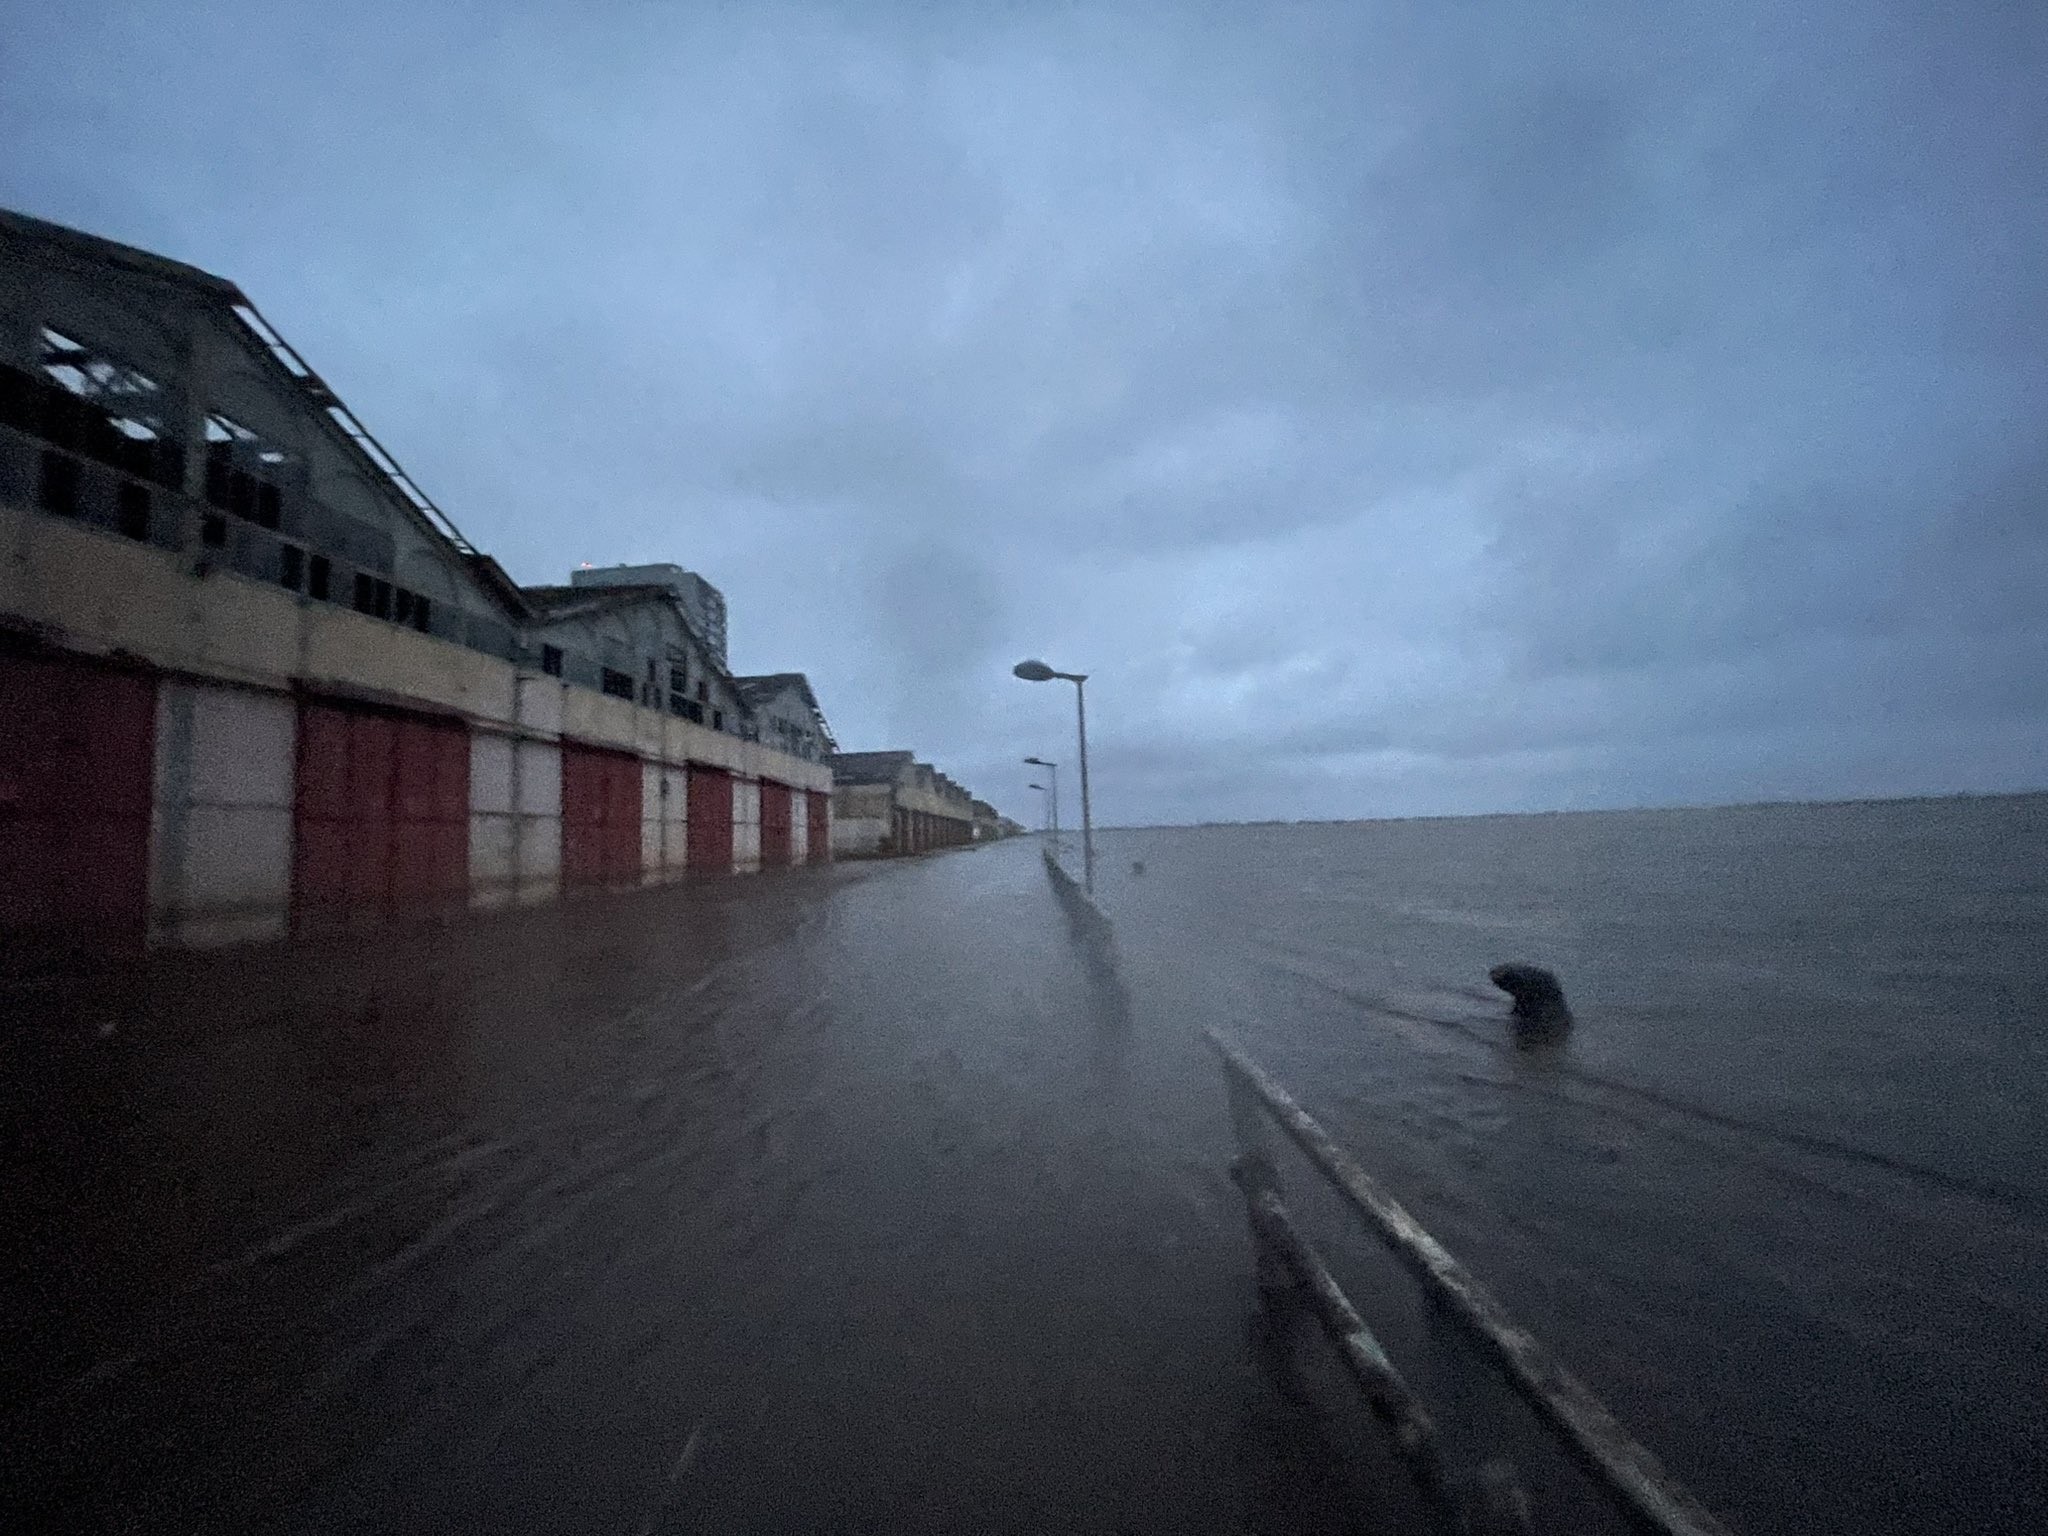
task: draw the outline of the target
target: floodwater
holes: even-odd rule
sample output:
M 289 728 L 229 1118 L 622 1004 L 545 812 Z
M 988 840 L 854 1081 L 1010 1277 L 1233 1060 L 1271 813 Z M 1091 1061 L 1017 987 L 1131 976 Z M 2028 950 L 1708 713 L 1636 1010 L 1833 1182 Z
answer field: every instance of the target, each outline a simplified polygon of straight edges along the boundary
M 601 898 L 393 936 L 154 960 L 121 975 L 6 984 L 7 1243 L 0 1286 L 0 1500 L 48 1528 L 150 1531 L 1347 1531 L 1412 1529 L 1416 1509 L 1313 1339 L 1257 1311 L 1219 1075 L 1198 1034 L 1214 1024 L 1242 1039 L 1736 1531 L 2030 1530 L 2047 1479 L 2048 1145 L 2044 1145 L 2048 796 L 2020 799 L 1103 834 L 1098 882 L 1118 935 L 1108 964 L 1068 928 L 1031 843 Z M 1600 1528 L 1575 1475 L 1371 1239 L 1290 1162 L 1287 1195 L 1464 1458 L 1511 1453 L 1556 1528 Z M 1516 957 L 1555 966 L 1581 1022 L 1559 1046 L 1514 1049 L 1485 969 Z

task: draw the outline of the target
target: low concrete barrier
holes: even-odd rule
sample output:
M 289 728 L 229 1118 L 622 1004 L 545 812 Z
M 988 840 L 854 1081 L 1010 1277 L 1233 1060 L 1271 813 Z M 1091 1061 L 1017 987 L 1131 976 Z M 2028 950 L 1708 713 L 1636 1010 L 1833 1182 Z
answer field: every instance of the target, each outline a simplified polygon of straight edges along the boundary
M 1343 1199 L 1422 1283 L 1431 1297 L 1477 1341 L 1503 1376 L 1590 1474 L 1633 1528 L 1650 1536 L 1730 1536 L 1727 1530 L 1623 1427 L 1601 1400 L 1538 1341 L 1259 1065 L 1222 1034 L 1209 1028 L 1205 1036 L 1221 1058 L 1239 1155 L 1233 1173 L 1246 1199 L 1262 1290 L 1301 1285 L 1377 1414 L 1394 1429 L 1397 1445 L 1426 1491 L 1445 1487 L 1432 1426 L 1320 1261 L 1287 1221 L 1267 1120 L 1288 1136 Z M 1499 1471 L 1477 1480 L 1479 1493 L 1507 1494 L 1488 1514 L 1515 1522 L 1520 1496 L 1502 1486 Z
M 1071 920 L 1082 934 L 1099 942 L 1109 940 L 1114 934 L 1109 918 L 1059 861 L 1050 848 L 1043 848 L 1042 854 L 1047 872 L 1057 898 Z

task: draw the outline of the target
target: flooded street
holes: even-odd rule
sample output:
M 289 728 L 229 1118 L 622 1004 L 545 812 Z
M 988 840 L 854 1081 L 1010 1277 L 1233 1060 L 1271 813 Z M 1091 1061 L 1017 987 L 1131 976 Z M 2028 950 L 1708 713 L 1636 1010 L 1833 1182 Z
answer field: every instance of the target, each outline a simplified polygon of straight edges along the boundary
M 2041 1466 L 2040 983 L 2024 962 L 2044 899 L 2019 850 L 2040 800 L 1925 813 L 1905 830 L 1860 807 L 1695 816 L 1106 833 L 1100 885 L 1119 934 L 1107 969 L 1068 931 L 1034 844 L 594 899 L 402 936 L 156 960 L 120 980 L 11 990 L 6 1485 L 54 1529 L 1400 1531 L 1414 1510 L 1325 1371 L 1258 1328 L 1220 1075 L 1198 1036 L 1205 1023 L 1235 1032 L 1737 1531 L 2023 1530 Z M 1288 1197 L 1463 1455 L 1505 1444 L 1562 1528 L 1597 1530 L 1517 1409 L 1417 1301 L 1414 1286 L 1289 1163 Z M 1557 963 L 1581 1023 L 1557 1051 L 1509 1050 L 1484 965 L 1514 955 Z M 1875 847 L 1891 873 L 1885 901 L 1850 902 Z
M 1220 1080 L 1184 1035 L 1163 1040 L 1072 945 L 1033 847 L 1027 844 L 890 866 L 847 867 L 589 901 L 402 938 L 159 961 L 118 991 L 24 994 L 8 1074 L 30 1192 L 9 1247 L 8 1480 L 59 1525 L 94 1529 L 477 1530 L 1334 1529 L 1338 1510 L 1388 1507 L 1335 1469 L 1246 1347 L 1250 1267 L 1230 1186 Z

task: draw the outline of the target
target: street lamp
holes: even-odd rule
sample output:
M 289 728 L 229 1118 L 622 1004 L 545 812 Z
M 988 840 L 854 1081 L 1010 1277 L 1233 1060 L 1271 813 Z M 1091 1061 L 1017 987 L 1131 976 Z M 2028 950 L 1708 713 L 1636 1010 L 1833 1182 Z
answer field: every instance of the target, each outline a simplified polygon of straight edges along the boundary
M 1084 843 L 1084 886 L 1091 895 L 1093 868 L 1092 823 L 1090 800 L 1085 717 L 1085 674 L 1073 674 L 1056 671 L 1041 660 L 1031 659 L 1018 663 L 1013 669 L 1013 675 L 1023 680 L 1038 682 L 1059 679 L 1073 682 L 1076 686 L 1077 716 Z
M 1034 782 L 1026 787 L 1045 793 L 1049 793 L 1045 786 Z M 1049 822 L 1051 818 L 1045 808 L 1046 803 L 1042 801 L 1042 820 Z
M 1060 839 L 1057 763 L 1035 756 L 1030 756 L 1021 760 L 1027 764 L 1043 767 L 1048 770 L 1050 781 L 1050 837 L 1056 847 Z

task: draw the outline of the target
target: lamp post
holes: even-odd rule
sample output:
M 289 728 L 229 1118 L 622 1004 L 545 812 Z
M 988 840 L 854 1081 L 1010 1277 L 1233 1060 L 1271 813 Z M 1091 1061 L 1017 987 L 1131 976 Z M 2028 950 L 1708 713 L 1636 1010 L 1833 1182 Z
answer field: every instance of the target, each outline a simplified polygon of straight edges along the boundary
M 1084 886 L 1091 896 L 1093 870 L 1092 819 L 1090 802 L 1085 713 L 1085 690 L 1086 674 L 1073 674 L 1056 671 L 1041 660 L 1031 659 L 1018 663 L 1013 669 L 1013 675 L 1023 680 L 1037 682 L 1057 679 L 1071 681 L 1076 685 L 1077 718 L 1084 845 Z
M 1048 770 L 1050 785 L 1050 838 L 1057 848 L 1060 838 L 1057 763 L 1035 756 L 1030 756 L 1021 760 L 1026 764 L 1043 767 Z
M 1044 823 L 1049 827 L 1051 822 L 1050 814 L 1046 808 L 1048 802 L 1042 802 L 1041 816 Z M 1026 787 L 1048 794 L 1046 786 L 1033 782 Z

